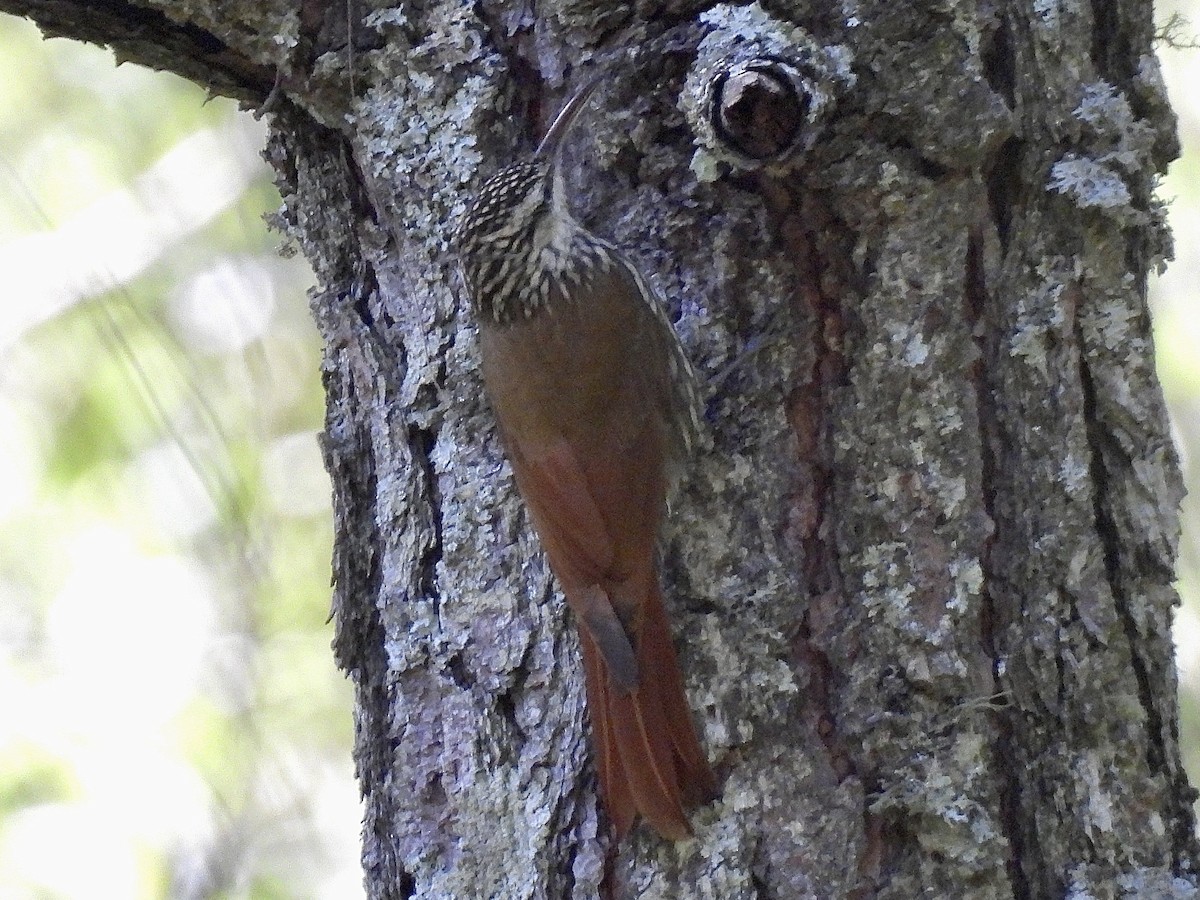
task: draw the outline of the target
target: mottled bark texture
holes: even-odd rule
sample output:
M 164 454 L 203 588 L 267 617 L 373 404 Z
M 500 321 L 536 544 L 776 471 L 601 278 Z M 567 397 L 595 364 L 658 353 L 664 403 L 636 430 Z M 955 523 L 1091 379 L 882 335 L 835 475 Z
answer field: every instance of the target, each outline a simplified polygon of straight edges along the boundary
M 283 208 L 279 222 L 316 267 L 313 311 L 326 342 L 327 458 L 336 496 L 335 653 L 358 689 L 356 757 L 366 804 L 364 863 L 371 898 L 588 898 L 602 889 L 618 898 L 1081 898 L 1194 896 L 1197 859 L 1189 788 L 1180 762 L 1170 629 L 1180 481 L 1153 367 L 1145 281 L 1169 248 L 1153 181 L 1178 150 L 1153 51 L 1150 3 L 1137 0 L 972 3 L 778 0 L 743 9 L 675 0 L 519 2 L 181 2 L 81 4 L 3 0 L 63 33 L 118 44 L 125 56 L 175 70 L 268 108 Z M 598 71 L 605 83 L 571 152 L 576 211 L 592 229 L 628 248 L 666 299 L 707 390 L 709 437 L 677 499 L 663 545 L 665 583 L 701 736 L 724 782 L 723 799 L 695 816 L 696 840 L 671 846 L 642 830 L 620 848 L 606 840 L 589 753 L 576 639 L 520 506 L 478 382 L 475 337 L 446 237 L 474 184 L 531 146 L 572 83 Z M 748 44 L 787 57 L 823 52 L 840 72 L 798 152 L 764 167 L 747 164 L 698 133 L 697 92 Z

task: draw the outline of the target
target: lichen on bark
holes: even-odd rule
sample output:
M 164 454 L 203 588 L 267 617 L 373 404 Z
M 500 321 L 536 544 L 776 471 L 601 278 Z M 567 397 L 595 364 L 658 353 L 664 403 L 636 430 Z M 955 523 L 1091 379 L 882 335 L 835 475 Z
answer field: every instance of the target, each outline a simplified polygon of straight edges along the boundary
M 1169 631 L 1180 484 L 1152 365 L 1145 277 L 1171 251 L 1152 183 L 1178 149 L 1152 54 L 1149 4 L 819 4 L 770 0 L 754 6 L 641 2 L 367 4 L 344 8 L 160 3 L 155 24 L 181 48 L 180 72 L 206 71 L 269 107 L 274 135 L 268 151 L 285 201 L 278 220 L 318 272 L 312 311 L 325 340 L 326 458 L 335 486 L 335 652 L 358 689 L 356 759 L 365 797 L 364 860 L 370 897 L 657 897 L 1047 897 L 1188 896 L 1195 892 L 1196 841 L 1178 740 Z M 575 636 L 522 511 L 479 387 L 473 336 L 447 237 L 474 184 L 530 148 L 572 85 L 597 72 L 604 84 L 568 154 L 576 212 L 593 230 L 625 247 L 664 298 L 705 385 L 707 433 L 663 533 L 663 571 L 689 693 L 704 742 L 723 780 L 723 797 L 695 814 L 696 839 L 673 847 L 642 831 L 613 847 L 596 803 Z M 817 140 L 781 167 L 744 166 L 718 152 L 694 167 L 704 73 L 720 70 L 724 38 L 758 27 L 765 46 L 792 33 L 847 67 Z

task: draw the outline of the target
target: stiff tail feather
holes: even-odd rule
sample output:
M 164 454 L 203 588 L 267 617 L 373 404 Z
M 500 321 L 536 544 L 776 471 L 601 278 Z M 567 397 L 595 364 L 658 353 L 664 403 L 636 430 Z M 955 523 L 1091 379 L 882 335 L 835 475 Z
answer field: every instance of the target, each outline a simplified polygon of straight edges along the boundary
M 619 840 L 629 832 L 640 813 L 658 833 L 669 840 L 683 840 L 692 834 L 684 807 L 711 800 L 716 794 L 716 782 L 695 733 L 660 591 L 655 582 L 643 605 L 643 614 L 636 642 L 638 682 L 633 691 L 625 691 L 609 677 L 604 655 L 587 628 L 581 630 L 589 708 L 593 731 L 595 755 L 603 801 Z

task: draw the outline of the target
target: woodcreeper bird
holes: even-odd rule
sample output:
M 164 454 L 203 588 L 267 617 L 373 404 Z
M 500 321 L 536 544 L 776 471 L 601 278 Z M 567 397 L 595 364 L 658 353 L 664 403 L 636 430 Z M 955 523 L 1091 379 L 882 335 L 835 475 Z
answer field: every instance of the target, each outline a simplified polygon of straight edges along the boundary
M 698 399 L 691 367 L 658 299 L 634 264 L 614 246 L 587 231 L 571 215 L 561 164 L 563 139 L 596 87 L 594 80 L 565 104 L 531 159 L 510 166 L 488 179 L 458 225 L 454 238 L 479 333 L 483 380 L 517 484 L 550 565 L 579 624 L 594 750 L 603 802 L 618 838 L 626 836 L 640 813 L 664 838 L 681 841 L 692 833 L 684 808 L 714 798 L 716 781 L 695 733 L 659 584 L 657 542 L 667 497 L 696 435 Z

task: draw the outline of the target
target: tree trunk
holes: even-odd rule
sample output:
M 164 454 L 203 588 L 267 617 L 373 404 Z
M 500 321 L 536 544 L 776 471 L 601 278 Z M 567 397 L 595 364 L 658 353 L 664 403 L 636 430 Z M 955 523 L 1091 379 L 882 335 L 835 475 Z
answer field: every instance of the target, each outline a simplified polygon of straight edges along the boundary
M 850 13 L 802 0 L 738 7 L 676 2 L 433 2 L 372 10 L 366 3 L 0 1 L 53 33 L 111 44 L 122 58 L 176 71 L 271 113 L 270 160 L 285 200 L 278 223 L 310 258 L 320 280 L 311 305 L 324 338 L 328 420 L 323 444 L 335 491 L 335 654 L 357 687 L 356 761 L 366 802 L 363 857 L 370 898 L 720 898 L 1193 896 L 1198 858 L 1189 787 L 1180 759 L 1170 630 L 1180 481 L 1153 366 L 1145 280 L 1170 247 L 1153 180 L 1178 150 L 1153 50 L 1149 2 L 943 4 L 860 1 Z M 709 433 L 674 504 L 663 543 L 664 581 L 698 731 L 723 782 L 722 799 L 694 815 L 695 841 L 670 846 L 644 828 L 615 846 L 596 800 L 577 640 L 518 499 L 478 378 L 475 338 L 447 235 L 481 178 L 527 153 L 572 88 L 594 73 L 604 80 L 570 153 L 576 215 L 629 251 L 664 297 L 705 387 Z

